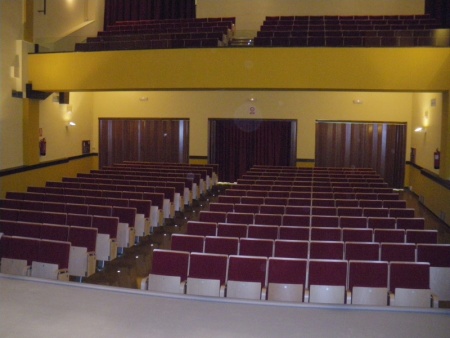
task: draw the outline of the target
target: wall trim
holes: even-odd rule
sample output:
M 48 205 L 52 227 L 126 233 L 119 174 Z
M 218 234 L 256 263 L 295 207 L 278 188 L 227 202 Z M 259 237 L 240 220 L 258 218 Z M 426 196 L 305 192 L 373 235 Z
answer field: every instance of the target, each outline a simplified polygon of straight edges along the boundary
M 43 168 L 48 167 L 60 165 L 65 163 L 69 163 L 71 161 L 89 157 L 93 157 L 98 156 L 98 153 L 89 153 L 91 154 L 86 154 L 74 156 L 62 159 L 39 163 L 34 165 L 29 165 L 12 168 L 8 169 L 0 170 L 0 177 L 11 175 Z
M 409 161 L 407 161 L 406 164 L 411 166 L 420 171 L 420 173 L 424 176 L 440 185 L 449 190 L 450 190 L 450 180 L 446 180 L 429 170 Z

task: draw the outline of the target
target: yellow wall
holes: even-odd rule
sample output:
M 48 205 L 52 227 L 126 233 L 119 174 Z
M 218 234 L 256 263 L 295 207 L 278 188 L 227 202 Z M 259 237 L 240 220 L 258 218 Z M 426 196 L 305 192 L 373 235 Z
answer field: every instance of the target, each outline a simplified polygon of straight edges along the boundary
M 423 200 L 423 204 L 446 223 L 450 225 L 450 189 L 443 187 L 427 177 L 421 174 L 420 170 L 409 165 L 410 186 L 411 190 Z
M 87 173 L 92 169 L 98 169 L 98 158 L 94 156 L 82 158 L 71 160 L 62 164 L 49 166 L 28 171 L 21 173 L 0 177 L 1 198 L 5 197 L 6 192 L 11 191 L 17 191 L 22 192 L 27 191 L 27 186 L 45 186 L 46 181 L 60 181 L 62 177 L 75 177 L 77 173 Z
M 54 91 L 127 90 L 174 89 L 267 89 L 346 90 L 444 91 L 450 89 L 450 48 L 216 48 L 214 49 L 186 49 L 69 53 L 35 54 L 29 56 L 29 78 L 35 90 Z

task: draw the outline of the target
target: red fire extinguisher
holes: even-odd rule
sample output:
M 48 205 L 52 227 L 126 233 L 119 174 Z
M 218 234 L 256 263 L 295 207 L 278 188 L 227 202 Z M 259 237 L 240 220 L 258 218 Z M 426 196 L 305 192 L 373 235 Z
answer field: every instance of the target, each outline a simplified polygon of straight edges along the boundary
M 435 149 L 437 150 L 434 153 L 434 169 L 439 169 L 440 167 L 440 153 L 439 149 Z
M 46 154 L 46 140 L 47 139 L 43 138 L 39 141 L 39 144 L 40 156 L 45 156 Z

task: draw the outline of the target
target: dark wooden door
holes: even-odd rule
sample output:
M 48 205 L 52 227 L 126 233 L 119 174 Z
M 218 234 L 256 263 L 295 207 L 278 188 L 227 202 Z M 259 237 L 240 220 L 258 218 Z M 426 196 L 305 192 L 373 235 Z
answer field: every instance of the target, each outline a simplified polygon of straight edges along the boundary
M 100 168 L 124 161 L 172 162 L 179 163 L 188 163 L 189 159 L 189 120 L 179 119 L 102 119 L 99 119 L 99 161 Z
M 316 121 L 315 165 L 319 167 L 361 167 L 372 168 L 378 172 L 391 187 L 398 188 L 404 188 L 406 141 L 406 123 L 378 122 L 330 121 Z
M 296 145 L 297 121 L 293 120 L 266 120 L 244 119 L 209 119 L 209 163 L 219 164 L 219 176 L 223 181 L 234 182 L 255 164 L 270 165 L 274 165 L 295 166 L 296 160 Z

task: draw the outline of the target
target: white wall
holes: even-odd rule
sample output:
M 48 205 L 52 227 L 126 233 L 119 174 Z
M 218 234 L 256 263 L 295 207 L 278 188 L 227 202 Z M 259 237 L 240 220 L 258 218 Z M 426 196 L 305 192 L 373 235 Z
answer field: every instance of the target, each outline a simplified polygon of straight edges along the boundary
M 19 166 L 23 164 L 22 120 L 23 114 L 23 106 L 22 99 L 12 98 L 12 90 L 16 88 L 16 78 L 10 76 L 10 68 L 15 65 L 18 57 L 16 50 L 16 41 L 22 39 L 23 31 L 22 20 L 23 22 L 23 1 L 17 0 L 0 0 L 0 16 L 1 32 L 0 39 L 1 43 L 0 54 L 0 62 L 1 66 L 0 73 L 0 155 L 0 169 L 4 169 Z

